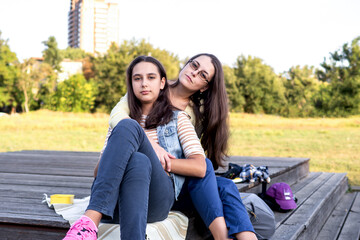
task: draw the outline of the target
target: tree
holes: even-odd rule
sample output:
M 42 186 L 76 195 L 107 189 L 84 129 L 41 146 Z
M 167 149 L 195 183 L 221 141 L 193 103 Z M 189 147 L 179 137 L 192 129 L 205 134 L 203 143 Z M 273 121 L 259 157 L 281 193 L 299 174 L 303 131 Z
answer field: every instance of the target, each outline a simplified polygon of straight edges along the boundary
M 239 93 L 243 96 L 245 101 L 244 106 L 244 111 L 248 113 L 282 114 L 286 105 L 286 101 L 284 93 L 285 91 L 281 78 L 275 74 L 273 70 L 270 66 L 263 64 L 260 58 L 253 57 L 249 56 L 247 57 L 243 56 L 238 57 L 234 70 L 235 72 L 236 80 L 234 87 L 239 89 Z
M 62 50 L 60 50 L 61 57 L 73 60 L 80 60 L 84 59 L 87 55 L 85 51 L 79 48 L 77 48 L 67 47 L 66 49 Z
M 139 42 L 134 40 L 130 41 L 125 41 L 119 46 L 112 44 L 106 54 L 96 58 L 92 58 L 92 62 L 94 71 L 94 79 L 98 87 L 98 95 L 95 102 L 95 106 L 98 111 L 109 112 L 126 92 L 126 71 L 127 67 L 134 58 L 140 55 L 150 55 L 158 59 L 164 66 L 167 71 L 168 77 L 170 79 L 178 75 L 179 69 L 179 61 L 176 56 L 174 56 L 164 50 L 154 48 L 151 44 L 147 43 L 143 40 Z
M 94 104 L 97 92 L 96 86 L 93 81 L 88 82 L 82 74 L 75 74 L 68 79 L 64 81 L 59 83 L 56 90 L 52 96 L 51 101 L 47 103 L 46 107 L 52 110 L 55 110 L 69 112 L 89 112 L 94 109 Z
M 49 64 L 52 68 L 58 72 L 62 71 L 61 70 L 61 66 L 60 64 L 63 59 L 61 52 L 61 51 L 58 47 L 57 41 L 56 40 L 54 36 L 50 36 L 47 41 L 43 41 L 42 43 L 47 47 L 45 48 L 47 49 L 43 50 L 43 54 L 44 62 Z
M 29 112 L 29 95 L 32 93 L 28 90 L 32 91 L 31 90 L 34 84 L 32 73 L 33 73 L 32 69 L 33 61 L 32 59 L 25 59 L 23 63 L 20 64 L 21 73 L 18 80 L 17 84 L 20 90 L 22 90 L 22 91 L 24 95 L 24 104 L 25 112 Z
M 8 40 L 3 40 L 1 37 L 1 30 L 0 33 L 0 108 L 2 108 L 2 111 L 7 111 L 15 114 L 16 108 L 20 102 L 20 95 L 18 90 L 16 86 L 16 82 L 19 75 L 19 69 L 17 65 L 18 61 L 15 53 L 11 51 L 8 44 Z
M 241 89 L 237 84 L 237 78 L 236 78 L 234 69 L 224 64 L 223 68 L 226 87 L 226 89 L 229 99 L 229 103 L 231 111 L 238 112 L 244 112 L 244 108 L 245 102 L 244 96 L 242 94 Z
M 48 63 L 44 62 L 43 62 L 39 65 L 39 69 L 43 74 L 43 78 L 40 80 L 39 85 L 39 89 L 36 95 L 37 96 L 32 99 L 31 105 L 31 109 L 33 110 L 45 107 L 49 105 L 52 99 L 52 97 L 56 90 L 57 86 L 57 74 L 53 68 Z
M 320 85 L 321 84 L 317 78 L 313 67 L 304 66 L 304 67 L 297 66 L 292 68 L 283 75 L 283 81 L 285 89 L 286 89 L 285 94 L 288 103 L 286 113 L 284 113 L 288 116 L 293 117 L 300 117 L 311 116 L 315 114 L 315 108 L 312 99 L 319 89 Z
M 34 110 L 39 108 L 39 102 L 38 104 L 40 91 L 42 85 L 46 85 L 47 80 L 51 79 L 51 75 L 54 75 L 52 68 L 46 63 L 37 62 L 34 58 L 30 59 L 25 59 L 22 63 L 18 64 L 21 71 L 17 82 L 17 86 L 22 92 L 24 97 L 22 102 L 26 113 L 30 110 Z
M 321 65 L 324 69 L 317 72 L 319 80 L 329 83 L 326 87 L 326 89 L 322 89 L 322 94 L 326 93 L 330 97 L 318 96 L 315 99 L 316 107 L 329 116 L 345 116 L 357 114 L 360 114 L 360 37 L 357 37 L 352 41 L 350 45 L 347 43 L 343 45 L 341 49 L 330 54 L 328 62 L 325 60 Z M 324 102 L 325 100 L 329 102 Z

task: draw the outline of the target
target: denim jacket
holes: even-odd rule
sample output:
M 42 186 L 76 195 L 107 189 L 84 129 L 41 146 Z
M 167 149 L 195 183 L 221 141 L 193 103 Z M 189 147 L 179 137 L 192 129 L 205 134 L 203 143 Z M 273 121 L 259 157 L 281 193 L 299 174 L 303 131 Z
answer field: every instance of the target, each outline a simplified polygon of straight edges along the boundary
M 162 147 L 168 152 L 174 156 L 178 159 L 183 159 L 185 158 L 181 144 L 178 135 L 177 129 L 177 125 L 178 115 L 180 111 L 176 111 L 172 112 L 174 113 L 172 118 L 169 123 L 157 127 L 157 131 L 158 139 L 160 146 Z M 171 178 L 173 179 L 175 192 L 175 199 L 177 200 L 178 195 L 179 195 L 185 180 L 185 177 L 181 175 L 173 174 L 175 173 L 170 173 Z

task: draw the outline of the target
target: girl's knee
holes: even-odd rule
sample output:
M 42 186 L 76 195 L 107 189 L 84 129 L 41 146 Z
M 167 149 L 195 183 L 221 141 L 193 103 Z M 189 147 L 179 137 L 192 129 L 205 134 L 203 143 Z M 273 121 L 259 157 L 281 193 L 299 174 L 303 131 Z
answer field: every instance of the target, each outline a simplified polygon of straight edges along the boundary
M 138 128 L 142 129 L 140 125 L 137 121 L 127 118 L 129 119 L 124 119 L 119 122 L 115 127 L 112 132 L 119 131 L 119 129 L 124 129 L 122 128 L 131 129 L 140 129 Z
M 150 160 L 145 154 L 138 152 L 134 152 L 131 156 L 128 163 L 128 167 L 132 169 L 137 169 L 145 174 L 146 173 L 151 173 L 152 169 L 152 166 Z
M 238 190 L 234 182 L 230 179 L 229 179 L 222 177 L 217 177 L 217 183 L 219 190 L 220 193 L 225 192 L 238 192 Z
M 214 172 L 214 170 L 211 160 L 207 158 L 205 158 L 206 166 L 206 175 L 208 175 L 210 173 Z

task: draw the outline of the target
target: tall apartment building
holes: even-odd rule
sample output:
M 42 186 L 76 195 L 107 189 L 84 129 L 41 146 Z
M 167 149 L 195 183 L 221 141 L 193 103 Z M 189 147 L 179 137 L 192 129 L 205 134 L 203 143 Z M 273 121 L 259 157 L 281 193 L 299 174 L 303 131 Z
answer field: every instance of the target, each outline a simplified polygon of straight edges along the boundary
M 70 9 L 68 17 L 68 44 L 70 47 L 83 49 L 85 52 L 96 53 L 105 53 L 108 49 L 112 41 L 119 44 L 119 9 L 117 0 L 71 0 Z

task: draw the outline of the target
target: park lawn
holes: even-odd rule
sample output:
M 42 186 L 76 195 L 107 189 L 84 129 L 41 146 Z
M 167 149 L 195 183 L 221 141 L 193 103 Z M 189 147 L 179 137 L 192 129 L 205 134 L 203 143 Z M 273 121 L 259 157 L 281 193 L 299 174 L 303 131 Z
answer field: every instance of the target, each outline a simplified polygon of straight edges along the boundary
M 288 157 L 299 157 L 310 158 L 310 171 L 341 172 L 347 172 L 351 185 L 360 185 L 360 117 L 340 118 L 284 118 L 275 116 L 263 115 L 237 114 L 231 114 L 230 123 L 231 128 L 230 155 L 257 156 Z
M 351 185 L 360 185 L 360 159 L 359 155 L 360 143 L 360 116 L 345 118 L 284 118 L 275 116 L 232 113 L 230 119 L 231 133 L 229 155 L 288 157 L 299 157 L 310 158 L 310 171 L 347 172 Z M 81 151 L 95 151 L 99 152 L 102 148 L 108 126 L 109 114 L 65 113 L 42 110 L 25 114 L 18 114 L 14 116 L 0 117 L 0 152 L 24 150 L 58 150 Z

